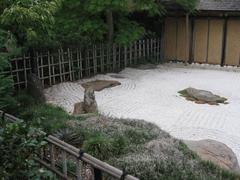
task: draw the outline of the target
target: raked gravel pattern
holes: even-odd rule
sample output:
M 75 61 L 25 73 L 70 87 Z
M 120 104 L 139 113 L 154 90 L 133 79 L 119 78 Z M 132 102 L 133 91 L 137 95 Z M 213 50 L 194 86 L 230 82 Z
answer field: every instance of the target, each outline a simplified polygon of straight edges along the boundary
M 75 82 L 69 82 L 56 85 L 45 90 L 46 97 L 48 102 L 62 107 L 70 113 L 73 111 L 74 104 L 83 100 L 84 90 L 81 83 L 98 79 L 103 80 L 118 80 L 122 85 L 112 88 L 106 89 L 100 92 L 95 93 L 100 113 L 114 117 L 121 118 L 142 119 L 156 124 L 176 138 L 187 140 L 193 140 L 212 139 L 224 143 L 234 151 L 240 163 L 240 70 L 233 67 L 224 67 L 205 65 L 197 65 L 195 64 L 187 66 L 181 64 L 168 63 L 170 64 L 160 65 L 153 69 L 149 69 L 145 70 L 141 69 L 127 68 L 118 74 L 114 74 L 98 75 L 92 78 L 82 80 Z M 182 90 L 190 87 L 211 91 L 215 94 L 228 98 L 229 105 L 222 104 L 218 106 L 213 106 L 206 104 L 195 104 L 194 102 L 186 101 L 185 98 L 179 96 L 178 91 Z

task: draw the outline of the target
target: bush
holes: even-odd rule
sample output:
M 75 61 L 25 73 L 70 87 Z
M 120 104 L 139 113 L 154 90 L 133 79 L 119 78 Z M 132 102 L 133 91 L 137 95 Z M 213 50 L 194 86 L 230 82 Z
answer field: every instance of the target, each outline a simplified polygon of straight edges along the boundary
M 33 161 L 34 153 L 47 143 L 43 140 L 44 136 L 40 134 L 39 130 L 31 127 L 26 124 L 22 121 L 14 123 L 8 123 L 4 121 L 2 123 L 1 121 L 0 134 L 0 172 L 1 176 L 5 179 L 25 179 L 40 178 L 38 179 L 45 178 L 53 178 L 51 173 L 41 168 Z
M 1 29 L 0 30 L 0 78 L 0 109 L 1 109 L 10 113 L 15 109 L 17 108 L 17 103 L 13 97 L 13 90 L 14 92 L 13 78 L 8 75 L 2 73 L 6 72 L 4 71 L 9 69 L 10 65 L 9 61 L 9 57 L 12 55 L 15 55 L 20 52 L 16 52 L 19 51 L 16 47 L 16 42 L 13 36 L 10 32 L 5 31 Z
M 42 104 L 37 104 L 31 107 L 30 107 L 21 113 L 20 116 L 21 118 L 30 122 L 33 126 L 37 127 L 41 127 L 45 132 L 49 133 L 53 133 L 60 129 L 62 129 L 66 127 L 66 121 L 72 118 L 72 117 L 65 112 L 62 108 L 53 106 L 54 105 Z
M 117 136 L 110 138 L 101 134 L 94 134 L 96 135 L 84 141 L 83 148 L 85 151 L 93 156 L 98 158 L 102 160 L 106 160 L 113 156 L 116 157 L 127 152 L 127 148 L 128 142 L 123 136 Z

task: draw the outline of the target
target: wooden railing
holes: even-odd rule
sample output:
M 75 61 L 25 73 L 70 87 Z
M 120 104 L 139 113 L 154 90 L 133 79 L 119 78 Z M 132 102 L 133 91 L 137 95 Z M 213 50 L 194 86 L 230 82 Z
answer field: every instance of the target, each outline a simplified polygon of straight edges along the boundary
M 138 178 L 132 176 L 127 174 L 125 170 L 120 170 L 104 162 L 97 159 L 92 156 L 69 144 L 60 140 L 52 135 L 48 135 L 45 139 L 47 141 L 47 145 L 42 148 L 37 154 L 35 160 L 48 169 L 54 173 L 61 179 L 66 179 L 89 180 L 101 180 L 105 177 L 113 179 L 130 180 L 138 180 Z M 13 123 L 20 120 L 19 119 L 9 114 L 5 114 L 4 112 L 0 110 L 0 115 L 3 120 Z

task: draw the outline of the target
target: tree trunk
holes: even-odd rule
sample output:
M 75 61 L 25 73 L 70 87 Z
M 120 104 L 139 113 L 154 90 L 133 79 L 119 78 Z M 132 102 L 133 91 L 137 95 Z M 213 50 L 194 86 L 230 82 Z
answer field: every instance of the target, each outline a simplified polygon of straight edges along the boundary
M 106 13 L 106 18 L 108 29 L 108 42 L 111 43 L 113 42 L 114 28 L 113 19 L 113 15 L 112 10 L 107 10 Z

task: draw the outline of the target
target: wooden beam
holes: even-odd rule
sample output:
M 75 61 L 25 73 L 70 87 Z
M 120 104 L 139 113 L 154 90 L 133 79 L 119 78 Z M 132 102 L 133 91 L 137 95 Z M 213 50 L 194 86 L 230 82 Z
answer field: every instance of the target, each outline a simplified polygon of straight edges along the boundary
M 190 47 L 188 46 L 190 46 L 189 42 L 190 44 L 189 39 L 189 15 L 187 12 L 186 17 L 186 55 L 185 64 L 186 66 L 189 61 L 189 53 Z

